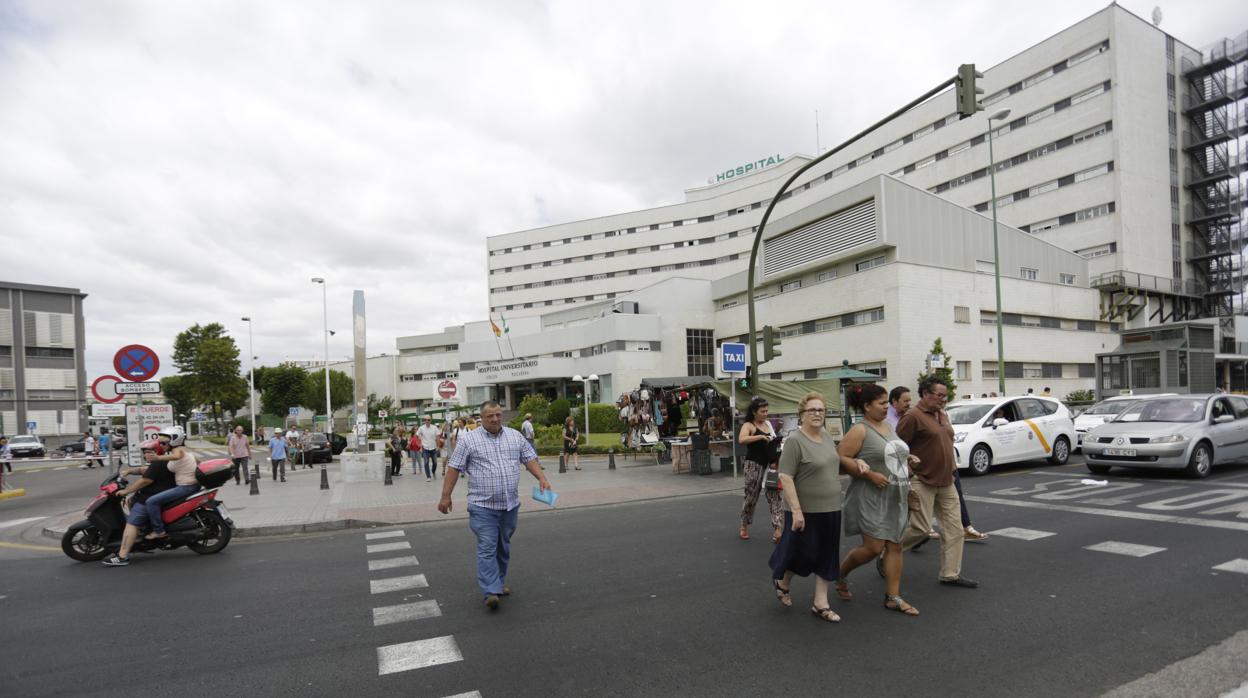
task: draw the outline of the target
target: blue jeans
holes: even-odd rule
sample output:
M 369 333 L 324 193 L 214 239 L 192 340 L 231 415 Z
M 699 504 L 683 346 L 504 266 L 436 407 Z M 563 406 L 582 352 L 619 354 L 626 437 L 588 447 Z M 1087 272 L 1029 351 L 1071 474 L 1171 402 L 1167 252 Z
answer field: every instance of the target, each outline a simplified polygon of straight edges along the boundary
M 428 479 L 432 477 L 437 472 L 437 459 L 438 451 L 435 449 L 422 449 L 423 459 L 424 473 Z
M 501 594 L 505 582 L 510 556 L 510 540 L 517 527 L 519 506 L 509 510 L 497 510 L 470 504 L 468 508 L 470 528 L 477 537 L 477 580 L 483 595 Z
M 200 489 L 198 485 L 191 486 L 178 486 L 147 498 L 145 503 L 153 534 L 165 534 L 165 523 L 163 522 L 161 510 L 164 504 L 181 498 Z

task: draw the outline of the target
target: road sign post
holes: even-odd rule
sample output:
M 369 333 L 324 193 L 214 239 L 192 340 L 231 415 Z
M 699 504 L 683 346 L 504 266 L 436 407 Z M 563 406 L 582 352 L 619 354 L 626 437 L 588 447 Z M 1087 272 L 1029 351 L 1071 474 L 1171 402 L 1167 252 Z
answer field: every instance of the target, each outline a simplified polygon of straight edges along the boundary
M 731 440 L 733 451 L 733 473 L 735 478 L 738 473 L 738 452 L 736 414 L 736 385 L 735 374 L 746 373 L 747 360 L 746 355 L 746 345 L 742 343 L 723 343 L 720 348 L 720 368 L 721 372 L 729 375 L 731 384 L 730 407 Z

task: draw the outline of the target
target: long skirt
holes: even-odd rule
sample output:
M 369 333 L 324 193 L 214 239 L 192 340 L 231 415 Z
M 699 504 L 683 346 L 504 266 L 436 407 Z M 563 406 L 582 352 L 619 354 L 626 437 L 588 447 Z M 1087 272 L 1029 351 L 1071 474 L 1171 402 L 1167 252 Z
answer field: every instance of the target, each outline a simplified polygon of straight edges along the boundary
M 783 536 L 773 551 L 769 562 L 774 579 L 782 579 L 787 571 L 804 578 L 812 573 L 827 581 L 836 581 L 839 577 L 839 543 L 841 528 L 841 512 L 805 513 L 805 528 L 795 533 L 792 529 L 792 512 L 784 511 Z

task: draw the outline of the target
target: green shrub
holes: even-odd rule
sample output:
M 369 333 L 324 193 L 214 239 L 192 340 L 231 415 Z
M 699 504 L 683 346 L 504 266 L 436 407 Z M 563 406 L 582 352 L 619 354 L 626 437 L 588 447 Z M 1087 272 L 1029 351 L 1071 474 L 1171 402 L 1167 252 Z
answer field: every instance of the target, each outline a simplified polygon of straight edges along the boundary
M 590 431 L 594 433 L 619 433 L 624 430 L 625 424 L 619 420 L 619 408 L 613 404 L 591 403 L 590 408 Z M 572 409 L 572 415 L 576 420 L 579 429 L 584 429 L 583 406 Z
M 545 417 L 542 421 L 548 425 L 557 425 L 562 426 L 569 415 L 571 411 L 571 406 L 569 401 L 564 398 L 559 398 L 550 404 Z
M 223 446 L 227 445 L 228 441 L 227 442 L 228 437 L 212 436 L 205 436 L 201 438 L 210 443 Z
M 1092 390 L 1076 390 L 1067 394 L 1063 400 L 1063 402 L 1070 403 L 1089 403 L 1094 401 L 1095 397 Z
M 540 395 L 531 395 L 524 398 L 521 402 L 518 408 L 518 413 L 513 419 L 508 422 L 509 426 L 519 431 L 524 419 L 524 415 L 528 413 L 532 414 L 535 427 L 546 422 L 546 418 L 550 405 L 544 396 Z

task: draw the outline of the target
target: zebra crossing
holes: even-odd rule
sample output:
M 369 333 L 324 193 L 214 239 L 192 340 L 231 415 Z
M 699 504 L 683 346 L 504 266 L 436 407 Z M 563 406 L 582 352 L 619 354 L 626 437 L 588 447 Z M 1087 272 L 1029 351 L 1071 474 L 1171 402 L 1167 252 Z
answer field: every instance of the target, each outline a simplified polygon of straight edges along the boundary
M 437 637 L 417 639 L 376 648 L 378 677 L 463 661 L 464 657 L 453 634 Z M 386 595 L 417 589 L 426 589 L 431 586 L 424 572 L 401 574 L 390 570 L 410 572 L 410 568 L 419 567 L 419 561 L 414 554 L 368 559 L 368 572 L 383 572 L 390 575 L 369 579 L 369 594 L 384 599 Z M 435 599 L 375 606 L 372 610 L 372 622 L 374 627 L 411 623 L 442 616 L 441 607 Z M 412 551 L 408 540 L 393 540 L 407 537 L 404 530 L 372 532 L 364 535 L 367 555 Z M 447 698 L 482 698 L 476 690 L 451 696 Z
M 1108 540 L 1085 546 L 1081 549 L 1093 552 L 1140 558 L 1167 552 L 1168 548 L 1123 541 Z M 1007 527 L 987 532 L 993 537 L 1029 542 L 1045 539 L 1059 535 L 1055 532 L 1015 527 Z M 1211 570 L 1238 573 L 1248 575 L 1248 560 L 1237 558 L 1212 566 Z

